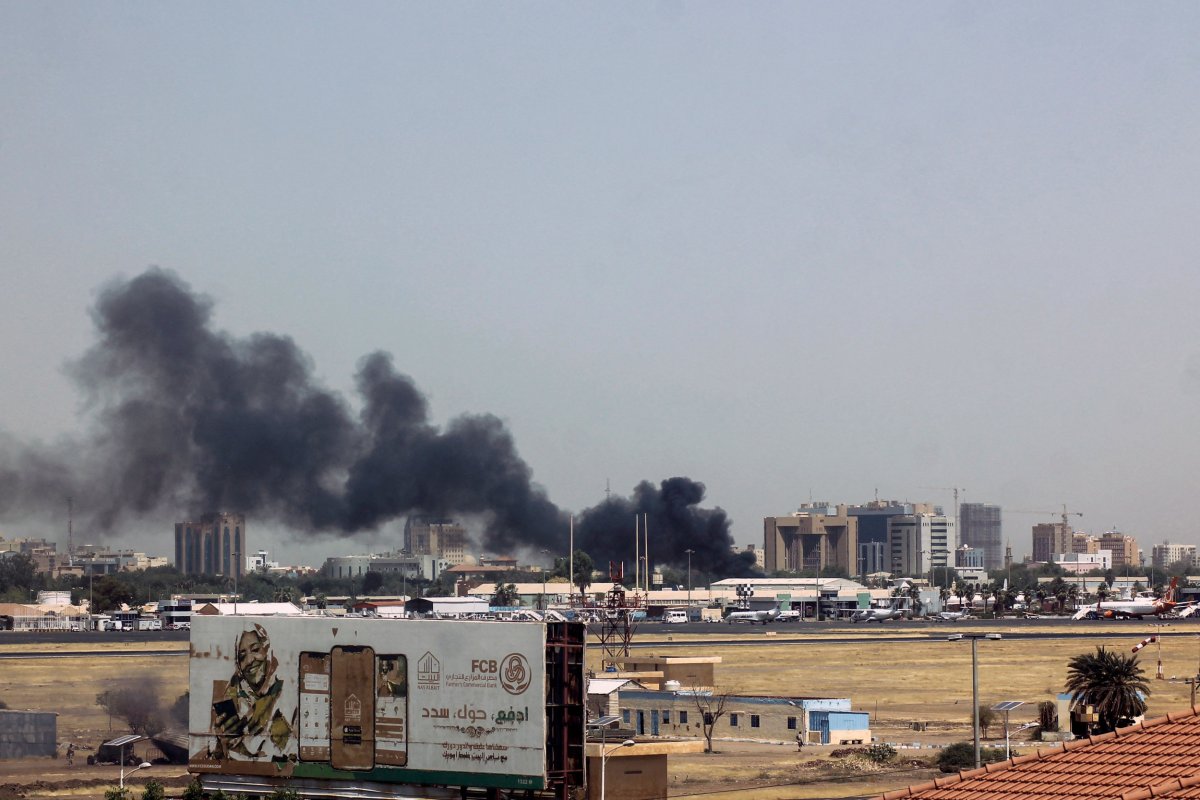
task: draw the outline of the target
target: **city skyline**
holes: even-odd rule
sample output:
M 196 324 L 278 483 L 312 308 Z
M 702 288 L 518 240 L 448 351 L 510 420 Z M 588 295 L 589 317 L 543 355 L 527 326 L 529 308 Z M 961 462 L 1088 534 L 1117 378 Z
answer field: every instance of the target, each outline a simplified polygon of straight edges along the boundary
M 533 478 L 560 509 L 577 511 L 680 475 L 707 487 L 700 507 L 727 511 L 736 544 L 760 543 L 763 517 L 787 514 L 811 498 L 862 503 L 875 496 L 952 506 L 952 493 L 925 487 L 965 487 L 958 501 L 1084 513 L 1072 523 L 1095 534 L 1113 529 L 1153 542 L 1200 543 L 1185 509 L 1200 439 L 1200 344 L 1190 317 L 1200 286 L 1195 267 L 1200 79 L 1192 55 L 1200 9 L 1190 5 L 1064 4 L 728 7 L 670 2 L 597 6 L 362 5 L 353 13 L 266 3 L 251 8 L 9 5 L 0 8 L 5 130 L 0 155 L 0 255 L 6 290 L 0 298 L 0 469 L 28 442 L 51 448 L 96 423 L 70 369 L 95 342 L 93 309 L 104 288 L 158 265 L 213 301 L 213 327 L 244 343 L 261 331 L 289 338 L 321 384 L 358 412 L 354 380 L 361 357 L 382 348 L 428 402 L 431 424 L 444 427 L 465 413 L 496 416 Z M 15 513 L 0 481 L 0 533 L 58 538 L 66 533 L 65 497 L 37 497 L 36 513 Z M 120 545 L 144 549 L 193 509 L 175 507 L 119 523 Z M 338 536 L 287 539 L 288 526 L 251 520 L 257 543 L 273 552 L 325 552 Z M 355 536 L 355 550 L 400 540 L 402 521 Z M 1019 541 L 1049 517 L 1021 519 Z M 1003 535 L 1022 551 L 1006 515 Z

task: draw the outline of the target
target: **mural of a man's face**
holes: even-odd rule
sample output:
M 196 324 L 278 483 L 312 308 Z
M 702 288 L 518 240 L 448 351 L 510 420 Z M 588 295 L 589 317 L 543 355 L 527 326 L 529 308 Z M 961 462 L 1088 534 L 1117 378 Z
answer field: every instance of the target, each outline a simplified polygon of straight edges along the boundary
M 237 662 L 238 670 L 250 686 L 257 690 L 261 689 L 268 675 L 270 666 L 270 641 L 264 629 L 256 625 L 254 629 L 243 632 L 237 642 Z

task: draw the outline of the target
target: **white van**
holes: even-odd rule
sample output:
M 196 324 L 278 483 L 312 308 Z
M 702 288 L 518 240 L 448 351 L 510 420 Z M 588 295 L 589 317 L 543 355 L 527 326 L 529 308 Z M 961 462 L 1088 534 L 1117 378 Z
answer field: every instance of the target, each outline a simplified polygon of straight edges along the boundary
M 665 611 L 663 618 L 663 624 L 681 624 L 689 622 L 687 611 L 679 609 L 674 609 Z

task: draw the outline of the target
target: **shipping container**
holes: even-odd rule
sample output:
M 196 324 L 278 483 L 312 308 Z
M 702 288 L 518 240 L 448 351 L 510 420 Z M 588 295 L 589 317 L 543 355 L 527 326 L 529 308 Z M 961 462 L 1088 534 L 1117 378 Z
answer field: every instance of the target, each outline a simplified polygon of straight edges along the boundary
M 582 784 L 585 686 L 583 667 L 584 627 L 576 623 L 528 623 L 398 620 L 344 617 L 193 616 L 191 634 L 189 771 L 200 775 L 206 789 L 265 795 L 284 785 L 307 797 L 458 797 L 462 788 L 515 789 L 567 799 Z

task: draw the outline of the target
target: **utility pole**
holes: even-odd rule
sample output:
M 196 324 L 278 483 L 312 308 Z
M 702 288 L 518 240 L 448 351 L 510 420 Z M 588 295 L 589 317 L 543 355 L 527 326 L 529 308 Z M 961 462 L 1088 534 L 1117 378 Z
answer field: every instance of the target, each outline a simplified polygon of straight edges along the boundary
M 693 549 L 684 550 L 688 557 L 688 577 L 687 575 L 689 617 L 692 604 L 692 581 L 691 564 L 694 551 Z
M 73 497 L 68 496 L 67 500 L 68 512 L 68 547 L 67 551 L 68 557 L 68 566 L 73 565 L 73 555 L 74 551 L 73 544 Z

